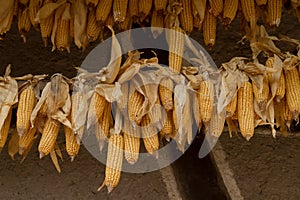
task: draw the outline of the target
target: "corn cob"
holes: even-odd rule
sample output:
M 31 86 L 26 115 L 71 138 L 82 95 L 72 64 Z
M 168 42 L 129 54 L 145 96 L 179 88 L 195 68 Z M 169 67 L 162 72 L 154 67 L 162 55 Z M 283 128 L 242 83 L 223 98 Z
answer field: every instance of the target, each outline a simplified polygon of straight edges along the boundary
M 25 10 L 19 9 L 18 18 L 18 28 L 20 35 L 23 40 L 24 43 L 26 43 L 26 33 L 29 32 L 31 25 L 29 15 L 29 9 L 27 8 L 23 9 Z
M 49 46 L 48 45 L 48 41 L 51 35 L 53 26 L 54 24 L 54 12 L 47 17 L 48 18 L 42 19 L 40 21 L 40 27 L 42 39 L 45 47 Z M 46 0 L 44 3 L 44 5 L 48 4 L 53 2 L 53 0 Z
M 259 6 L 261 6 L 266 5 L 268 0 L 255 0 L 256 4 Z
M 285 124 L 288 128 L 289 130 L 291 125 L 291 124 L 293 120 L 293 115 L 288 106 L 285 98 L 280 102 L 282 107 L 281 110 L 282 108 L 280 115 L 285 123 Z
M 238 9 L 239 1 L 240 0 L 226 0 L 224 1 L 224 5 L 223 18 L 222 23 L 225 27 L 229 25 L 235 17 Z
M 169 63 L 169 67 L 171 70 L 172 71 L 179 74 L 181 72 L 182 64 L 182 59 L 184 48 L 184 35 L 183 30 L 179 27 L 175 26 L 170 29 L 172 30 L 167 31 L 167 39 L 169 47 L 169 59 L 168 57 Z
M 18 3 L 19 2 L 15 1 L 14 5 L 8 13 L 6 17 L 0 21 L 1 26 L 0 29 L 0 40 L 4 39 L 6 32 L 10 30 L 12 23 L 13 23 L 14 15 L 17 15 L 18 13 Z
M 211 118 L 212 114 L 213 104 L 214 90 L 213 83 L 209 81 L 202 81 L 200 84 L 198 97 L 199 101 L 199 105 L 201 121 L 205 124 L 203 125 L 207 125 Z
M 128 15 L 135 21 L 138 16 L 139 12 L 138 9 L 139 5 L 137 4 L 139 4 L 139 0 L 129 0 L 128 9 Z
M 160 13 L 158 13 L 155 9 L 152 13 L 151 18 L 151 30 L 152 34 L 155 39 L 160 35 L 162 34 L 162 29 L 157 29 L 157 27 L 160 28 L 164 28 L 164 15 Z
M 173 109 L 174 108 L 173 99 L 173 91 L 174 85 L 172 79 L 166 77 L 162 79 L 159 85 L 159 93 L 160 99 L 162 103 L 162 104 L 166 110 L 167 111 L 169 111 Z
M 35 137 L 36 132 L 36 130 L 37 132 L 36 127 L 32 127 L 22 135 L 19 139 L 19 154 L 21 155 L 29 148 L 33 141 Z
M 124 125 L 124 136 L 123 134 L 124 140 L 124 150 L 125 158 L 129 164 L 133 165 L 134 164 L 137 162 L 139 156 L 140 142 L 140 131 L 139 127 L 133 127 L 129 120 L 125 120 Z
M 205 14 L 205 15 L 203 23 L 203 32 L 204 42 L 206 46 L 210 49 L 215 45 L 216 35 L 216 16 L 209 12 L 207 8 Z
M 92 10 L 98 5 L 99 1 L 100 0 L 85 0 L 86 5 L 88 6 L 90 10 Z
M 267 103 L 269 95 L 269 86 L 268 79 L 265 77 L 263 80 L 262 91 L 260 94 L 259 88 L 254 84 L 256 83 L 252 83 L 253 87 L 253 91 L 255 99 L 256 100 L 261 111 L 264 111 L 266 108 Z
M 114 134 L 110 136 L 108 144 L 108 148 L 106 165 L 105 174 L 105 179 L 103 183 L 98 189 L 99 192 L 105 185 L 107 188 L 109 194 L 118 184 L 121 176 L 121 172 L 123 159 L 123 151 L 124 145 L 123 136 L 118 134 Z
M 59 19 L 57 25 L 57 30 L 55 38 L 55 44 L 58 49 L 58 50 L 62 51 L 67 50 L 70 54 L 70 20 L 66 19 Z
M 226 107 L 226 117 L 232 117 L 236 111 L 237 105 L 237 95 L 235 95 L 231 101 Z
M 6 142 L 10 127 L 11 120 L 12 116 L 12 110 L 11 108 L 6 118 L 2 127 L 1 126 L 0 135 L 0 153 L 3 148 Z
M 95 12 L 94 10 L 90 10 L 88 15 L 87 26 L 87 35 L 89 42 L 93 42 L 96 41 L 99 36 L 101 30 L 100 26 L 97 25 L 96 21 Z
M 286 94 L 286 100 L 289 108 L 292 113 L 294 120 L 296 120 L 298 123 L 299 118 L 300 106 L 300 80 L 298 71 L 296 68 L 292 68 L 294 69 L 284 71 L 285 76 Z
M 112 9 L 113 1 L 111 0 L 99 0 L 99 2 L 97 6 L 96 12 L 95 16 L 96 14 L 96 19 L 97 23 L 101 25 L 104 24 L 110 13 Z
M 225 116 L 224 112 L 221 112 L 219 115 L 217 111 L 217 106 L 214 106 L 213 109 L 213 114 L 208 126 L 207 130 L 207 134 L 210 134 L 215 137 L 220 137 L 223 131 L 224 127 L 225 120 Z
M 156 125 L 156 127 L 160 130 L 162 127 L 162 121 L 161 123 L 162 117 L 162 111 L 163 107 L 161 105 L 159 97 L 157 97 L 157 99 L 154 105 L 151 110 L 150 110 L 148 114 L 151 119 L 152 123 Z
M 120 23 L 118 22 L 123 22 L 125 20 L 127 12 L 128 0 L 114 0 L 113 3 L 113 13 L 115 22 Z M 138 3 L 141 4 L 141 3 L 142 2 Z
M 199 131 L 200 131 L 202 125 L 199 106 L 199 100 L 198 95 L 195 91 L 193 95 L 192 106 L 193 114 L 196 124 L 198 132 Z
M 30 117 L 36 103 L 35 96 L 33 89 L 30 85 L 29 87 L 28 87 L 24 90 L 20 94 L 17 112 L 17 119 L 16 123 L 17 129 L 19 136 L 21 136 L 30 129 Z
M 104 97 L 100 95 L 96 92 L 95 91 L 92 97 L 90 105 L 93 106 L 94 106 L 95 112 L 96 110 L 96 115 L 98 120 L 102 118 L 105 108 L 108 106 L 108 102 L 106 101 L 105 97 Z
M 72 162 L 78 153 L 80 148 L 80 143 L 79 145 L 76 139 L 76 136 L 71 128 L 64 126 L 65 137 L 66 145 L 66 150 L 68 154 L 71 158 L 71 160 Z
M 209 0 L 210 7 L 210 11 L 208 12 L 211 12 L 214 16 L 218 17 L 223 11 L 223 0 Z
M 188 34 L 192 32 L 193 28 L 193 22 L 192 7 L 192 1 L 190 0 L 180 0 L 180 3 L 182 3 L 183 9 L 179 16 L 180 18 L 180 23 L 184 31 Z
M 111 128 L 113 123 L 112 120 L 113 122 L 111 111 L 111 104 L 107 104 L 104 109 L 102 117 L 99 120 L 99 127 L 102 132 L 102 134 L 104 134 L 108 139 L 110 132 L 110 128 Z
M 166 115 L 163 122 L 162 121 L 163 125 L 163 126 L 161 130 L 160 129 L 160 134 L 161 136 L 166 138 L 168 141 L 170 138 L 170 137 L 174 138 L 176 134 L 175 131 L 173 116 L 174 111 L 171 110 L 171 111 L 166 112 Z
M 246 21 L 249 22 L 254 19 L 255 19 L 255 14 L 256 10 L 255 8 L 255 4 L 254 0 L 240 0 L 240 2 L 243 14 Z
M 154 0 L 154 4 L 155 10 L 159 13 L 163 14 L 165 12 L 168 2 L 168 0 Z
M 272 27 L 278 27 L 280 23 L 281 19 L 282 11 L 282 4 L 283 4 L 282 0 L 268 0 L 267 4 L 268 12 L 268 17 L 269 25 Z
M 255 116 L 253 102 L 253 91 L 251 83 L 247 82 L 244 82 L 242 86 L 238 91 L 238 107 L 237 112 L 238 116 L 238 120 L 241 133 L 245 139 L 249 141 L 252 136 L 253 136 L 254 132 L 254 120 Z
M 144 96 L 139 92 L 132 87 L 130 87 L 129 101 L 128 104 L 128 112 L 129 118 L 130 120 L 135 122 L 139 125 L 142 119 L 142 116 L 140 116 L 140 111 L 144 102 Z
M 141 123 L 142 129 L 142 135 L 144 144 L 146 149 L 148 153 L 153 154 L 157 149 L 158 151 L 159 145 L 158 136 L 157 131 L 155 127 L 152 123 L 150 118 L 148 114 L 146 114 L 142 119 Z
M 48 118 L 46 121 L 42 134 L 38 148 L 38 149 L 40 153 L 40 158 L 41 158 L 47 155 L 53 150 L 59 131 L 60 127 L 60 123 L 59 121 Z
M 30 21 L 33 26 L 34 27 L 38 30 L 39 29 L 38 24 L 39 23 L 35 20 L 38 10 L 41 8 L 42 2 L 41 0 L 30 0 L 29 5 L 29 15 Z
M 140 0 L 139 3 L 139 17 L 141 22 L 144 21 L 144 20 L 150 13 L 152 6 L 153 0 Z
M 128 30 L 130 30 L 132 26 L 132 18 L 128 15 L 126 15 L 125 20 L 122 22 L 118 23 L 118 28 L 120 32 Z

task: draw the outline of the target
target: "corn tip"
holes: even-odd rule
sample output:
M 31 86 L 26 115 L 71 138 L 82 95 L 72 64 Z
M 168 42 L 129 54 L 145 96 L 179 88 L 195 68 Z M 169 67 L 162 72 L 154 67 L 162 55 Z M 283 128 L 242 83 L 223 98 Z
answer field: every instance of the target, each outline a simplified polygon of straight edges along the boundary
M 43 152 L 39 152 L 39 158 L 42 159 L 45 155 Z
M 20 147 L 19 148 L 19 155 L 22 155 L 24 153 L 25 149 L 26 148 Z

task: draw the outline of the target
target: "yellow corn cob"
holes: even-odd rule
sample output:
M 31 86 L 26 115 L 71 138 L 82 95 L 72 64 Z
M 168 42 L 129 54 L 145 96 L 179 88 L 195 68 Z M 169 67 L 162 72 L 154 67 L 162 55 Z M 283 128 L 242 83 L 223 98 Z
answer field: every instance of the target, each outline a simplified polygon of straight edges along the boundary
M 215 45 L 216 35 L 216 16 L 215 16 L 206 9 L 205 15 L 203 23 L 203 32 L 204 42 L 206 46 L 210 49 Z
M 105 179 L 103 183 L 98 189 L 99 192 L 105 185 L 107 188 L 109 194 L 118 184 L 121 176 L 121 172 L 123 159 L 123 151 L 124 145 L 123 136 L 118 134 L 114 134 L 110 136 L 108 144 L 108 148 L 106 165 L 105 174 Z
M 213 104 L 214 88 L 212 82 L 208 81 L 202 81 L 200 84 L 198 97 L 199 99 L 199 105 L 201 121 L 206 125 L 210 121 L 212 114 Z
M 255 0 L 256 4 L 259 6 L 266 5 L 268 0 Z
M 42 2 L 41 0 L 30 0 L 29 5 L 29 16 L 31 24 L 37 29 L 39 29 L 38 26 L 38 22 L 35 20 L 38 10 L 41 8 Z
M 19 154 L 22 155 L 24 151 L 26 151 L 28 148 L 32 143 L 35 137 L 36 131 L 36 127 L 31 127 L 28 131 L 23 134 L 19 139 Z
M 212 117 L 207 128 L 207 134 L 209 134 L 215 137 L 220 137 L 223 131 L 224 127 L 225 120 L 225 116 L 224 113 L 222 113 L 218 114 L 217 110 L 217 106 L 214 106 L 213 108 L 213 112 Z
M 223 0 L 209 0 L 209 2 L 211 9 L 210 7 L 210 11 L 214 16 L 218 17 L 220 14 L 221 16 L 221 14 L 223 10 Z
M 115 22 L 120 23 L 118 22 L 123 22 L 125 20 L 127 12 L 128 0 L 114 0 L 113 3 L 113 13 Z M 141 2 L 140 3 L 141 5 Z
M 66 126 L 64 126 L 65 137 L 66 145 L 66 150 L 68 154 L 71 158 L 71 161 L 73 161 L 75 157 L 78 153 L 80 148 L 80 144 L 77 143 L 76 136 L 73 131 L 73 130 Z
M 185 40 L 184 36 L 183 31 L 180 27 L 175 26 L 173 27 L 172 27 L 170 31 L 167 31 L 167 37 L 169 48 L 169 67 L 172 71 L 176 73 L 180 73 L 181 72 L 182 64 L 182 59 L 184 47 L 184 40 Z
M 24 43 L 26 43 L 26 33 L 29 32 L 31 25 L 30 19 L 29 16 L 29 9 L 27 8 L 23 9 L 25 10 L 19 9 L 18 18 L 18 28 L 20 35 L 23 40 Z
M 85 0 L 86 5 L 88 6 L 90 10 L 94 10 L 92 9 L 95 8 L 98 4 L 99 0 Z
M 158 13 L 155 9 L 152 13 L 151 18 L 151 30 L 152 34 L 155 39 L 160 35 L 161 35 L 163 31 L 161 30 L 163 29 L 157 29 L 157 27 L 160 28 L 164 28 L 164 15 L 160 13 Z
M 175 137 L 175 129 L 174 125 L 173 114 L 175 111 L 171 111 L 173 110 L 166 112 L 166 115 L 163 122 L 162 121 L 163 125 L 163 126 L 161 130 L 160 129 L 160 134 L 161 136 L 166 138 L 168 141 L 170 137 Z
M 293 115 L 288 106 L 285 98 L 280 102 L 282 107 L 282 108 L 281 112 L 282 111 L 280 114 L 282 118 L 285 123 L 286 126 L 290 129 L 291 124 L 293 120 Z
M 38 148 L 38 149 L 40 153 L 40 158 L 41 158 L 47 155 L 53 150 L 59 131 L 60 127 L 60 123 L 59 121 L 48 118 L 46 121 L 42 134 Z
M 252 84 L 248 82 L 244 82 L 242 86 L 238 91 L 238 107 L 237 112 L 238 116 L 238 120 L 241 133 L 245 139 L 249 141 L 252 136 L 253 136 L 254 132 L 254 122 L 255 116 L 253 102 L 253 93 Z
M 239 1 L 240 0 L 225 0 L 224 3 L 223 19 L 222 23 L 225 27 L 229 25 L 235 17 L 238 9 Z
M 28 0 L 19 0 L 20 3 L 24 5 L 25 5 L 30 1 Z
M 49 38 L 50 38 L 52 31 L 52 30 L 54 23 L 54 13 L 50 14 L 47 18 L 43 19 L 40 20 L 40 27 L 42 39 L 44 43 L 45 47 L 47 47 Z M 44 5 L 48 3 L 50 3 L 53 1 L 46 1 Z
M 135 20 L 138 16 L 139 13 L 138 8 L 139 0 L 129 0 L 128 9 L 128 14 L 135 22 Z
M 172 110 L 174 108 L 173 101 L 173 91 L 174 85 L 172 79 L 166 77 L 162 79 L 159 85 L 159 91 L 160 99 L 162 103 L 162 104 L 166 110 L 167 111 Z
M 0 153 L 1 151 L 4 146 L 7 139 L 8 134 L 9 132 L 10 126 L 12 115 L 12 110 L 10 110 L 8 114 L 0 131 Z
M 153 154 L 157 149 L 158 151 L 159 145 L 158 136 L 157 131 L 154 125 L 154 124 L 151 123 L 151 120 L 148 114 L 146 114 L 142 119 L 141 123 L 142 129 L 142 135 L 144 144 L 146 149 L 148 153 Z
M 106 105 L 104 109 L 102 117 L 99 120 L 99 127 L 102 132 L 102 134 L 103 134 L 108 138 L 110 133 L 110 129 L 112 126 L 112 122 L 113 118 L 112 120 L 111 108 L 111 104 L 110 103 Z
M 232 117 L 234 114 L 236 110 L 237 106 L 237 95 L 235 95 L 231 101 L 226 107 L 226 117 Z
M 152 6 L 152 4 L 153 0 L 140 0 L 139 3 L 139 13 L 140 21 L 144 21 L 144 20 L 150 13 Z
M 140 142 L 140 131 L 139 127 L 133 127 L 129 120 L 125 120 L 124 125 L 124 136 L 123 134 L 124 140 L 124 150 L 125 158 L 129 164 L 133 165 L 134 164 L 137 162 L 139 156 Z
M 59 19 L 57 25 L 57 30 L 55 40 L 55 44 L 58 50 L 62 51 L 67 50 L 70 54 L 70 20 L 66 19 Z
M 135 123 L 140 124 L 141 120 L 142 120 L 142 116 L 138 115 L 140 114 L 140 110 L 142 107 L 144 101 L 144 97 L 141 93 L 136 90 L 134 90 L 135 88 L 130 87 L 129 101 L 128 104 L 128 111 L 129 119 L 132 121 L 137 122 Z
M 118 28 L 120 32 L 128 30 L 130 30 L 132 26 L 132 18 L 128 15 L 126 15 L 125 20 L 122 22 L 118 23 Z
M 88 15 L 87 26 L 87 35 L 89 42 L 93 42 L 96 41 L 99 36 L 101 30 L 100 26 L 97 25 L 96 21 L 95 12 L 94 10 L 90 10 Z
M 292 112 L 294 120 L 296 120 L 298 123 L 299 118 L 300 106 L 300 80 L 298 71 L 296 68 L 292 68 L 294 69 L 284 71 L 285 76 L 286 94 L 286 100 L 290 110 Z
M 166 9 L 168 2 L 168 0 L 154 0 L 154 2 L 155 10 L 159 13 L 164 13 Z
M 253 90 L 254 96 L 256 100 L 261 111 L 264 111 L 266 108 L 267 103 L 269 95 L 269 85 L 267 77 L 266 76 L 263 80 L 262 92 L 260 94 L 259 89 L 255 84 L 256 83 L 251 84 L 253 85 Z
M 92 97 L 90 105 L 93 106 L 94 106 L 95 112 L 96 110 L 96 115 L 98 120 L 102 118 L 105 107 L 109 106 L 108 105 L 108 103 L 105 98 L 106 97 L 104 97 L 100 95 L 96 92 L 95 91 Z
M 255 4 L 254 0 L 240 0 L 240 2 L 242 10 L 244 16 L 246 21 L 249 22 L 252 20 L 250 19 L 255 19 L 255 14 L 256 10 L 255 8 Z
M 17 112 L 17 119 L 16 123 L 18 134 L 21 136 L 30 129 L 30 117 L 34 108 L 36 102 L 35 97 L 35 95 L 32 87 L 30 86 L 21 92 L 19 99 L 18 107 Z
M 97 6 L 96 13 L 96 20 L 100 25 L 104 24 L 110 13 L 112 9 L 113 1 L 111 0 L 100 0 Z
M 269 25 L 272 27 L 278 27 L 280 23 L 281 19 L 282 11 L 282 4 L 283 4 L 282 0 L 268 0 L 267 4 L 268 12 L 268 17 Z
M 182 3 L 183 9 L 179 16 L 180 18 L 180 23 L 184 31 L 188 34 L 192 32 L 193 28 L 193 22 L 192 7 L 192 1 L 190 0 L 180 0 L 180 3 Z

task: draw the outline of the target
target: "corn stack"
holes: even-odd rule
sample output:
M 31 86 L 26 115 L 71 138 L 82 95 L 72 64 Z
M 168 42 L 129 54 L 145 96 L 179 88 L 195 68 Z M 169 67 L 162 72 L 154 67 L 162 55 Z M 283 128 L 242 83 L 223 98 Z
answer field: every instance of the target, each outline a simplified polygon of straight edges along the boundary
M 132 124 L 131 124 L 129 120 L 125 120 L 124 123 L 124 131 L 123 129 L 124 135 L 123 134 L 124 140 L 124 152 L 125 158 L 128 163 L 132 165 L 134 164 L 138 161 L 140 145 L 140 127 L 136 127 L 134 128 Z
M 123 159 L 123 153 L 124 143 L 123 136 L 119 134 L 114 134 L 110 136 L 108 144 L 108 148 L 106 165 L 105 174 L 105 179 L 103 183 L 98 189 L 99 192 L 105 185 L 107 188 L 109 194 L 118 184 L 121 176 L 121 172 Z
M 100 24 L 100 26 L 104 24 L 108 17 L 112 9 L 113 1 L 111 0 L 99 0 L 99 2 L 97 6 L 95 16 L 96 14 L 96 20 L 98 24 L 99 26 Z
M 179 16 L 180 22 L 181 25 L 184 31 L 188 34 L 192 32 L 193 30 L 194 23 L 193 23 L 192 6 L 192 0 L 180 0 L 180 3 L 182 3 L 183 9 Z
M 33 142 L 35 138 L 35 136 L 37 132 L 37 131 L 36 127 L 32 127 L 22 135 L 19 139 L 19 154 L 21 155 L 30 147 Z
M 29 130 L 30 126 L 30 118 L 33 110 L 36 103 L 35 95 L 32 86 L 29 86 L 21 92 L 19 99 L 18 107 L 17 112 L 17 118 L 16 125 L 19 136 L 21 136 Z
M 269 83 L 267 77 L 264 77 L 263 81 L 262 90 L 261 92 L 260 92 L 258 87 L 256 86 L 254 82 L 252 83 L 253 87 L 253 89 L 255 100 L 256 100 L 261 111 L 262 111 L 266 110 L 266 106 L 268 101 L 269 95 Z
M 299 118 L 300 106 L 300 81 L 299 74 L 297 68 L 292 68 L 294 69 L 285 69 L 284 72 L 285 76 L 286 94 L 286 99 L 289 109 L 292 113 L 294 120 L 296 120 L 298 123 Z
M 40 0 L 30 0 L 29 5 L 29 15 L 30 21 L 33 26 L 36 30 L 39 30 L 38 23 L 35 19 L 36 19 L 38 10 L 40 9 L 42 5 L 42 1 Z
M 170 31 L 167 31 L 167 39 L 169 47 L 169 59 L 168 57 L 169 63 L 169 67 L 173 72 L 178 74 L 181 72 L 182 64 L 182 59 L 184 48 L 184 43 L 185 37 L 184 39 L 184 34 L 183 30 L 179 27 L 177 26 L 173 26 Z
M 55 145 L 56 139 L 58 135 L 60 127 L 60 122 L 56 120 L 49 118 L 46 121 L 42 134 L 38 148 L 40 154 L 40 158 L 42 158 L 50 153 L 53 149 Z
M 204 124 L 206 126 L 209 122 L 211 118 L 212 114 L 213 104 L 214 98 L 213 100 L 214 94 L 214 87 L 212 82 L 210 81 L 202 81 L 200 84 L 198 97 L 199 103 L 200 114 L 201 120 Z
M 237 111 L 238 117 L 238 121 L 241 133 L 246 140 L 249 141 L 254 134 L 254 128 L 255 124 L 254 121 L 255 117 L 253 101 L 253 88 L 251 83 L 249 82 L 244 82 L 242 86 L 238 91 L 238 107 Z
M 97 25 L 96 21 L 95 10 L 90 10 L 88 14 L 87 25 L 87 34 L 88 40 L 89 42 L 93 42 L 97 40 L 99 36 L 101 30 L 100 26 Z
M 125 21 L 125 20 L 127 13 L 128 0 L 114 0 L 113 3 L 113 12 L 114 20 L 117 24 L 118 23 Z M 141 2 L 140 3 L 141 5 Z
M 12 116 L 12 110 L 10 110 L 6 118 L 2 127 L 1 126 L 0 135 L 0 153 L 3 148 L 6 142 L 10 127 L 11 120 Z
M 144 20 L 150 13 L 152 6 L 153 0 L 140 0 L 139 3 L 139 14 L 140 22 L 144 21 Z
M 141 122 L 142 133 L 143 141 L 146 149 L 148 153 L 152 154 L 156 151 L 158 150 L 159 146 L 158 136 L 157 131 L 148 114 L 144 115 Z
M 27 6 L 25 9 L 19 9 L 18 14 L 18 28 L 20 35 L 23 40 L 24 43 L 26 43 L 26 33 L 29 32 L 31 25 L 30 19 L 29 16 L 29 10 Z
M 239 1 L 240 0 L 225 0 L 224 3 L 223 18 L 222 22 L 223 26 L 228 27 L 232 21 L 235 17 L 238 9 Z
M 283 4 L 282 0 L 268 0 L 267 3 L 268 17 L 269 25 L 272 27 L 279 27 L 280 21 L 281 21 L 282 9 L 282 4 Z
M 40 27 L 42 39 L 45 47 L 49 46 L 48 45 L 48 41 L 51 36 L 52 30 L 54 23 L 54 12 L 47 17 L 48 18 L 42 19 L 40 21 Z M 45 5 L 49 3 L 53 3 L 53 0 L 45 0 L 43 5 Z
M 130 86 L 130 90 L 128 106 L 128 111 L 129 119 L 139 125 L 142 120 L 142 116 L 140 116 L 140 112 L 144 102 L 144 97 L 141 93 L 136 90 L 135 89 L 134 87 Z
M 154 4 L 155 10 L 159 13 L 163 14 L 165 12 L 168 2 L 168 0 L 154 0 Z
M 71 159 L 71 163 L 74 160 L 78 153 L 80 148 L 80 144 L 78 144 L 76 137 L 72 129 L 66 126 L 64 126 L 65 138 L 66 146 L 66 150 Z
M 159 93 L 160 99 L 162 103 L 162 104 L 166 111 L 169 111 L 173 109 L 174 107 L 173 98 L 173 94 L 174 84 L 171 78 L 166 77 L 162 79 L 159 85 Z
M 217 17 L 222 14 L 223 10 L 223 0 L 209 0 L 210 8 L 209 12 L 210 12 L 215 16 Z
M 215 45 L 216 35 L 216 25 L 217 27 L 216 20 L 216 16 L 210 12 L 208 11 L 210 10 L 206 9 L 205 15 L 203 23 L 203 32 L 204 42 L 206 46 L 210 49 Z

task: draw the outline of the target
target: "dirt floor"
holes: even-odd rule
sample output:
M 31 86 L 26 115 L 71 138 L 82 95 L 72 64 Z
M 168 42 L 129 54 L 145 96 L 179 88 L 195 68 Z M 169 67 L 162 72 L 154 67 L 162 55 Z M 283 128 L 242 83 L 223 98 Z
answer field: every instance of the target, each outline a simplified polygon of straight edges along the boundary
M 108 196 L 105 189 L 97 194 L 96 189 L 102 182 L 104 178 L 104 167 L 83 148 L 78 156 L 72 164 L 64 151 L 65 160 L 61 163 L 62 173 L 58 174 L 53 166 L 49 157 L 39 160 L 36 145 L 23 164 L 19 164 L 18 160 L 12 162 L 5 147 L 0 155 L 0 199 L 134 199 L 168 199 L 165 186 L 159 172 L 140 174 L 129 174 L 123 173 L 120 185 Z M 281 138 L 274 140 L 269 136 L 256 135 L 250 142 L 246 142 L 240 136 L 229 139 L 224 133 L 221 140 L 228 157 L 229 162 L 234 171 L 239 186 L 246 199 L 297 199 L 300 195 L 299 188 L 300 184 L 299 157 L 299 139 L 291 138 Z M 32 28 L 28 36 L 28 42 L 23 44 L 17 30 L 16 22 L 12 29 L 7 35 L 5 40 L 0 42 L 0 71 L 2 75 L 7 64 L 12 64 L 12 76 L 20 76 L 28 73 L 37 74 L 45 74 L 62 73 L 70 78 L 76 75 L 75 66 L 79 66 L 88 53 L 96 44 L 89 47 L 86 52 L 82 52 L 72 45 L 71 54 L 64 52 L 51 52 L 51 47 L 44 48 L 39 34 Z M 218 187 L 217 179 L 214 168 L 208 157 L 199 160 L 197 154 L 200 147 L 200 142 L 196 140 L 185 156 L 172 165 L 179 185 L 179 189 L 185 199 L 226 199 Z M 239 28 L 239 20 L 236 20 L 227 32 L 219 25 L 216 46 L 209 53 L 219 67 L 222 62 L 228 61 L 235 56 L 244 56 L 251 58 L 249 46 L 237 43 L 242 37 Z M 291 15 L 284 14 L 278 32 L 300 40 L 300 25 L 295 17 Z M 191 36 L 203 44 L 202 35 L 198 32 L 193 32 Z M 286 50 L 292 49 L 290 45 L 280 45 Z

